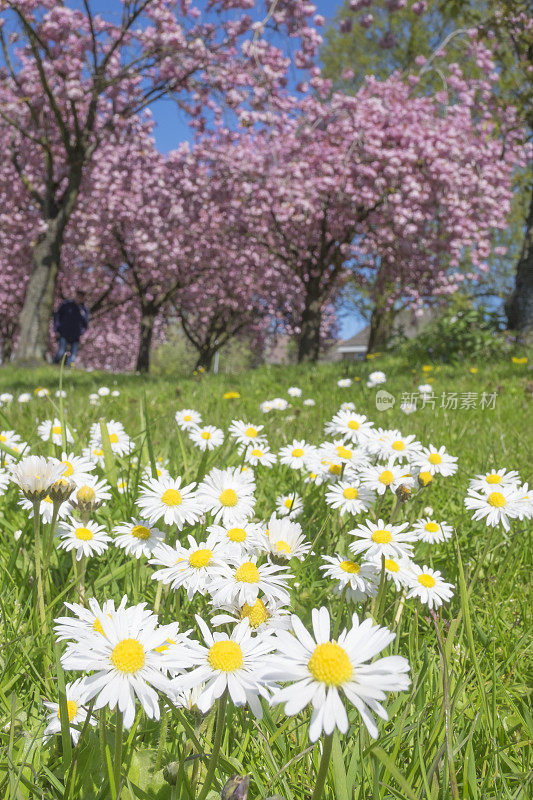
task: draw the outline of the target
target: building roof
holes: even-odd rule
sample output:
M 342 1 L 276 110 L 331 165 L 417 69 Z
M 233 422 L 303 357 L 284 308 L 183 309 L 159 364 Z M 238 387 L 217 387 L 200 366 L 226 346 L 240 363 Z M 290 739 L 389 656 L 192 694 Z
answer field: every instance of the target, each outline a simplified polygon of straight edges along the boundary
M 420 316 L 416 316 L 412 310 L 408 309 L 402 309 L 397 313 L 394 324 L 394 333 L 400 333 L 407 338 L 413 338 L 431 321 L 435 318 L 435 309 L 431 308 L 425 308 Z M 370 325 L 367 325 L 349 339 L 339 341 L 335 347 L 336 353 L 354 353 L 365 352 L 367 348 L 370 335 Z

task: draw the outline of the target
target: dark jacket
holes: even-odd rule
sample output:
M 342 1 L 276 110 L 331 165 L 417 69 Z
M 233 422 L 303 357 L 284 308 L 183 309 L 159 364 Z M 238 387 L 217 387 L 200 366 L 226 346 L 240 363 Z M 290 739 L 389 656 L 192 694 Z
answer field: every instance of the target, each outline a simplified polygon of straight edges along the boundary
M 73 300 L 65 300 L 54 314 L 54 331 L 70 343 L 79 341 L 80 337 L 88 328 L 90 317 L 90 312 L 84 304 L 79 305 Z

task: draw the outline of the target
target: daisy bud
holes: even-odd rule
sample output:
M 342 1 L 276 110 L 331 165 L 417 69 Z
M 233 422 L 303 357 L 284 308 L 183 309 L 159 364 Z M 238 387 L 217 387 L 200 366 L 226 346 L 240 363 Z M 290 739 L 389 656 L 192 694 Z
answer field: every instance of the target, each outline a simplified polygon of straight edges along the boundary
M 68 499 L 76 487 L 76 484 L 72 481 L 62 478 L 55 482 L 50 488 L 48 494 L 52 501 L 56 503 L 62 503 Z
M 396 491 L 396 495 L 401 503 L 412 499 L 412 486 L 408 484 L 401 484 Z

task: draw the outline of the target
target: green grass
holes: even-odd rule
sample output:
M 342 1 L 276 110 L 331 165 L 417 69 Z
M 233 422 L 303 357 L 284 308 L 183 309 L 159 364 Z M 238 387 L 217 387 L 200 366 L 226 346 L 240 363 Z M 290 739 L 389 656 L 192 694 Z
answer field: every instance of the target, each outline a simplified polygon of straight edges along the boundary
M 406 519 L 417 518 L 426 505 L 455 528 L 456 537 L 443 545 L 417 545 L 415 559 L 441 570 L 456 587 L 454 598 L 438 615 L 442 641 L 441 653 L 434 624 L 425 608 L 409 600 L 399 616 L 398 598 L 389 587 L 385 604 L 384 625 L 400 617 L 392 650 L 410 659 L 412 682 L 410 691 L 390 696 L 385 702 L 391 720 L 379 723 L 380 739 L 371 742 L 354 708 L 349 711 L 351 726 L 348 736 L 335 736 L 325 792 L 326 800 L 388 800 L 396 798 L 483 800 L 517 800 L 531 796 L 531 711 L 527 693 L 531 622 L 531 522 L 513 522 L 510 533 L 471 521 L 462 503 L 471 475 L 500 467 L 518 470 L 523 481 L 531 480 L 532 416 L 531 371 L 509 361 L 479 365 L 475 375 L 465 366 L 436 368 L 428 373 L 388 357 L 367 363 L 267 368 L 234 376 L 221 375 L 175 380 L 67 372 L 64 377 L 66 421 L 76 432 L 75 450 L 85 444 L 90 425 L 101 417 L 122 421 L 135 440 L 143 464 L 149 461 L 146 418 L 154 454 L 169 460 L 170 473 L 194 481 L 201 460 L 186 438 L 181 449 L 173 413 L 184 406 L 198 409 L 206 422 L 226 428 L 233 417 L 264 424 L 273 450 L 296 437 L 317 444 L 324 440 L 323 425 L 347 399 L 380 426 L 414 434 L 424 444 L 444 445 L 459 458 L 459 471 L 451 478 L 438 480 L 402 509 Z M 108 714 L 100 729 L 88 730 L 70 761 L 68 741 L 41 745 L 45 716 L 42 699 L 56 700 L 63 676 L 58 670 L 52 635 L 43 631 L 35 606 L 33 524 L 19 507 L 13 487 L 0 501 L 0 798 L 112 798 L 105 753 L 107 741 L 112 760 L 115 714 Z M 286 719 L 281 707 L 267 709 L 260 724 L 245 710 L 229 706 L 211 799 L 220 797 L 220 786 L 234 773 L 251 775 L 248 800 L 260 800 L 278 794 L 287 800 L 307 800 L 312 795 L 320 759 L 319 745 L 311 747 L 307 734 L 309 713 Z M 166 709 L 160 724 L 139 715 L 133 728 L 124 737 L 123 800 L 198 797 L 198 789 L 189 783 L 205 773 L 201 755 L 211 751 L 214 718 Z M 304 515 L 298 520 L 318 553 L 345 552 L 348 541 L 346 519 L 327 513 L 322 486 L 306 490 Z M 110 548 L 104 555 L 90 560 L 86 578 L 87 594 L 98 599 L 132 597 L 133 567 L 121 550 Z M 308 624 L 311 608 L 325 604 L 347 624 L 349 614 L 331 594 L 331 583 L 318 572 L 319 558 L 291 565 L 296 585 L 291 594 L 293 610 Z M 13 428 L 32 444 L 32 453 L 53 454 L 52 446 L 36 439 L 37 421 L 54 416 L 51 397 L 0 408 L 0 429 Z M 63 612 L 62 602 L 78 598 L 69 555 L 55 550 L 48 567 L 48 622 Z M 278 494 L 300 486 L 291 472 L 281 467 L 258 473 L 257 517 L 268 520 Z M 0 370 L 1 391 L 32 392 L 38 385 L 58 389 L 59 371 L 49 368 L 28 372 L 9 367 Z M 182 630 L 194 625 L 193 612 L 209 618 L 208 602 L 164 593 L 160 613 L 163 623 L 179 617 Z M 119 459 L 114 466 L 128 475 L 129 492 L 117 495 L 95 515 L 109 527 L 131 514 L 138 471 Z M 402 393 L 412 392 L 431 377 L 438 402 L 407 417 L 399 408 Z M 398 399 L 386 412 L 375 409 L 376 390 L 365 387 L 366 376 L 374 369 L 384 369 L 388 378 L 385 388 Z M 288 411 L 261 415 L 259 402 L 281 395 L 293 384 L 304 391 Z M 478 408 L 447 409 L 439 407 L 442 393 L 476 394 Z M 141 572 L 141 598 L 152 607 L 157 587 L 144 563 Z M 226 444 L 209 458 L 207 467 L 240 463 Z M 104 384 L 121 392 L 118 398 L 106 397 L 97 405 L 88 404 L 88 394 Z M 168 785 L 163 768 L 172 763 L 178 771 L 178 788 Z M 497 393 L 494 410 L 479 408 L 481 393 Z M 348 389 L 338 389 L 336 379 L 346 376 L 361 378 Z M 222 400 L 227 390 L 239 391 L 241 399 Z M 304 396 L 316 399 L 315 407 L 303 407 Z M 457 791 L 449 782 L 455 772 Z

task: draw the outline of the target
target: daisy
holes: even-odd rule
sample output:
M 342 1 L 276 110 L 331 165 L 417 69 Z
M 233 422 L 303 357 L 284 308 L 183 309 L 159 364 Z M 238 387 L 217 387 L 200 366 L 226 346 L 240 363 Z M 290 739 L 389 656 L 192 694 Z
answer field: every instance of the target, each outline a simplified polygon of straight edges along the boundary
M 272 402 L 270 401 L 263 401 L 260 405 L 260 409 L 262 413 L 268 413 L 273 410 Z
M 236 603 L 241 607 L 245 602 L 252 606 L 256 601 L 260 593 L 268 599 L 276 600 L 287 605 L 289 601 L 289 594 L 286 588 L 287 581 L 292 577 L 285 567 L 269 564 L 257 565 L 257 556 L 249 554 L 240 558 L 229 557 L 221 576 L 214 579 L 209 587 L 214 605 L 225 605 Z
M 112 390 L 111 392 L 111 396 L 114 397 L 119 397 L 120 395 L 120 391 L 118 390 Z
M 394 459 L 389 459 L 386 464 L 379 464 L 367 466 L 362 468 L 360 473 L 362 486 L 375 492 L 379 495 L 384 495 L 388 488 L 394 492 L 402 484 L 402 479 L 406 473 L 406 468 L 396 463 Z
M 170 477 L 163 477 L 159 479 L 149 479 L 141 488 L 141 493 L 137 501 L 137 506 L 141 509 L 149 524 L 153 524 L 162 519 L 166 525 L 175 524 L 178 530 L 182 530 L 185 524 L 194 524 L 201 517 L 201 508 L 194 490 L 196 484 L 192 483 L 185 486 L 181 486 L 181 476 L 174 479 Z
M 208 527 L 208 532 L 212 534 L 219 542 L 223 543 L 235 553 L 243 554 L 258 551 L 262 545 L 264 538 L 264 533 L 261 525 L 247 520 L 238 520 L 235 524 L 226 526 L 222 525 L 213 525 Z
M 66 602 L 65 606 L 77 616 L 73 617 L 59 617 L 54 620 L 54 631 L 57 641 L 68 640 L 74 640 L 78 642 L 85 638 L 90 638 L 96 634 L 104 635 L 101 620 L 104 615 L 110 617 L 115 611 L 114 599 L 106 600 L 101 607 L 96 598 L 89 598 L 87 608 L 80 604 Z M 118 608 L 120 610 L 125 608 L 128 596 L 124 596 Z M 152 612 L 146 611 L 147 617 Z
M 50 524 L 53 518 L 54 506 L 52 498 L 47 494 L 40 502 L 39 507 L 39 514 L 44 523 Z M 72 509 L 68 499 L 57 506 L 56 518 L 60 520 L 66 518 L 70 513 Z M 28 517 L 33 519 L 33 502 L 23 496 L 18 503 L 28 513 Z
M 19 395 L 17 399 L 19 403 L 23 403 L 24 404 L 30 401 L 31 399 L 31 394 L 29 393 L 23 393 Z
M 289 404 L 287 400 L 283 398 L 274 398 L 271 402 L 272 408 L 278 410 L 285 410 L 288 408 Z
M 297 517 L 303 512 L 303 501 L 298 493 L 294 492 L 293 494 L 279 496 L 276 500 L 276 507 L 278 515 L 283 516 L 290 516 L 292 519 Z
M 355 554 L 364 553 L 369 560 L 383 556 L 387 558 L 403 558 L 412 556 L 413 546 L 408 543 L 416 541 L 416 535 L 411 531 L 406 530 L 409 526 L 408 522 L 397 525 L 386 525 L 381 518 L 375 523 L 369 520 L 348 533 L 357 539 L 350 544 L 350 550 Z
M 267 678 L 288 682 L 288 686 L 273 692 L 272 704 L 285 704 L 285 712 L 289 717 L 298 714 L 310 702 L 313 710 L 309 731 L 310 741 L 316 741 L 322 732 L 329 736 L 337 727 L 343 734 L 348 731 L 349 724 L 348 717 L 340 696 L 341 691 L 358 710 L 371 736 L 376 739 L 378 730 L 370 711 L 387 720 L 387 713 L 379 701 L 385 699 L 385 691 L 405 691 L 411 683 L 408 676 L 409 662 L 401 656 L 390 656 L 365 664 L 391 643 L 395 635 L 387 629 L 374 625 L 370 618 L 360 623 L 357 614 L 353 614 L 351 631 L 343 630 L 337 640 L 330 640 L 330 619 L 328 609 L 324 608 L 312 610 L 313 637 L 295 614 L 292 618 L 293 634 L 283 631 L 276 632 L 278 652 L 271 660 L 272 668 L 266 674 Z
M 384 372 L 380 371 L 375 371 L 370 373 L 368 377 L 367 387 L 373 387 L 382 384 L 386 382 L 386 376 Z
M 255 446 L 257 444 L 265 443 L 265 436 L 260 432 L 264 429 L 264 425 L 258 425 L 240 420 L 233 420 L 229 427 L 229 433 L 238 443 L 246 446 L 252 444 Z
M 95 466 L 97 465 L 101 467 L 102 469 L 105 468 L 105 458 L 103 448 L 99 445 L 96 444 L 82 450 L 83 457 L 91 461 Z
M 272 599 L 266 600 L 259 597 L 253 605 L 246 603 L 240 607 L 238 603 L 220 607 L 217 614 L 212 618 L 211 623 L 215 627 L 225 624 L 236 624 L 247 618 L 250 627 L 255 633 L 258 629 L 261 633 L 278 629 L 288 629 L 290 625 L 290 612 L 283 604 Z
M 50 396 L 50 391 L 48 388 L 44 387 L 37 387 L 34 391 L 34 393 L 37 397 L 42 398 Z
M 155 470 L 157 479 L 164 477 L 170 477 L 170 474 L 167 468 L 161 462 L 156 462 L 156 466 Z M 152 477 L 152 469 L 150 465 L 147 465 L 143 470 L 141 477 L 141 481 L 144 482 L 149 481 Z
M 365 415 L 355 414 L 352 409 L 341 409 L 325 426 L 325 432 L 341 436 L 346 440 L 356 443 L 363 441 L 367 438 L 373 425 Z
M 418 391 L 423 399 L 428 399 L 432 396 L 433 392 L 433 386 L 430 384 L 422 384 L 417 387 Z
M 215 522 L 219 522 L 225 526 L 232 526 L 244 518 L 248 518 L 253 514 L 255 503 L 254 493 L 255 485 L 253 478 L 249 474 L 241 472 L 238 468 L 230 468 L 223 470 L 214 467 L 205 477 L 198 487 L 198 501 L 204 510 L 211 513 Z
M 412 402 L 404 401 L 399 406 L 401 411 L 407 415 L 409 415 L 417 411 L 417 407 L 416 402 Z
M 348 378 L 342 378 L 337 381 L 337 386 L 340 388 L 347 388 L 351 387 L 352 383 L 352 380 Z
M 105 532 L 104 528 L 91 520 L 82 524 L 70 516 L 68 523 L 63 522 L 58 526 L 57 537 L 60 539 L 58 547 L 67 551 L 75 550 L 76 554 L 76 560 L 79 561 L 84 556 L 88 557 L 96 554 L 101 555 L 108 547 L 108 542 L 112 540 Z
M 518 517 L 518 491 L 516 487 L 512 485 L 508 487 L 499 486 L 498 490 L 488 493 L 470 490 L 464 502 L 466 508 L 475 511 L 471 519 L 478 520 L 485 519 L 487 526 L 493 527 L 501 523 L 507 532 L 510 528 L 509 519 Z
M 295 470 L 302 470 L 307 468 L 307 462 L 315 451 L 314 447 L 308 444 L 303 440 L 293 440 L 292 444 L 282 447 L 279 452 L 279 460 L 281 464 L 284 464 Z
M 116 546 L 125 550 L 126 554 L 135 556 L 138 560 L 143 555 L 147 558 L 151 556 L 160 543 L 164 540 L 165 534 L 145 521 L 138 519 L 133 519 L 129 522 L 125 522 L 115 526 L 112 531 L 115 535 L 114 543 Z
M 111 498 L 110 486 L 105 479 L 100 480 L 95 476 L 90 474 L 85 477 L 84 482 L 78 485 L 70 499 L 70 503 L 73 508 L 78 508 L 81 510 L 94 510 Z
M 175 419 L 179 428 L 184 431 L 190 431 L 201 424 L 201 415 L 196 410 L 190 409 L 183 409 L 175 412 Z
M 37 431 L 40 438 L 44 441 L 49 441 L 51 440 L 54 445 L 62 445 L 63 441 L 61 424 L 59 419 L 55 418 L 52 420 L 46 420 L 39 424 Z M 70 431 L 65 425 L 66 440 L 70 445 L 74 441 Z
M 454 585 L 443 580 L 441 573 L 430 568 L 425 565 L 421 567 L 413 562 L 410 563 L 410 576 L 408 582 L 410 588 L 406 598 L 418 597 L 422 603 L 427 604 L 430 610 L 437 608 L 444 602 L 448 602 L 453 595 Z
M 192 429 L 189 433 L 189 437 L 195 446 L 196 446 L 203 451 L 209 450 L 210 451 L 223 444 L 224 438 L 224 433 L 222 430 L 211 425 L 208 425 Z
M 390 459 L 393 463 L 396 461 L 411 460 L 414 455 L 420 451 L 421 445 L 416 439 L 414 435 L 404 436 L 399 430 L 389 430 L 384 432 L 384 435 L 379 439 L 379 443 L 376 447 L 379 458 L 386 459 Z
M 376 595 L 379 587 L 379 572 L 373 562 L 358 563 L 337 554 L 333 557 L 323 555 L 321 559 L 327 563 L 318 568 L 323 571 L 325 576 L 333 579 L 338 582 L 335 590 L 338 595 L 344 592 L 347 600 L 355 602 L 361 602 Z
M 517 487 L 517 494 L 515 502 L 516 515 L 519 520 L 530 519 L 533 515 L 533 491 L 529 490 L 528 483 L 526 483 Z
M 117 706 L 123 716 L 124 726 L 130 729 L 135 717 L 135 696 L 139 700 L 148 718 L 159 719 L 160 713 L 157 693 L 154 687 L 172 697 L 173 691 L 170 679 L 163 674 L 163 654 L 157 650 L 166 643 L 167 636 L 166 627 L 158 628 L 157 616 L 145 613 L 144 603 L 128 609 L 124 608 L 102 616 L 100 620 L 104 635 L 81 640 L 78 647 L 73 647 L 62 656 L 61 660 L 64 670 L 95 671 L 92 675 L 84 679 L 84 685 L 87 691 L 87 701 L 96 696 L 95 709 L 107 706 L 112 710 Z
M 319 449 L 320 455 L 327 461 L 339 462 L 342 465 L 357 465 L 360 460 L 363 450 L 356 445 L 355 447 L 341 440 L 337 440 L 332 443 L 324 443 Z M 366 457 L 364 454 L 365 462 L 366 464 Z
M 445 522 L 439 523 L 430 518 L 422 518 L 413 523 L 412 530 L 417 536 L 419 540 L 430 543 L 434 543 L 446 541 L 451 538 L 453 532 L 453 528 Z
M 379 557 L 373 560 L 379 576 L 383 567 L 386 578 L 394 582 L 396 590 L 398 591 L 407 586 L 412 576 L 411 567 L 412 561 L 407 558 L 388 558 L 382 559 Z
M 5 494 L 9 485 L 10 479 L 8 473 L 0 468 L 0 495 Z
M 195 617 L 206 645 L 190 639 L 180 647 L 171 647 L 165 655 L 165 661 L 171 668 L 190 671 L 173 679 L 174 690 L 186 690 L 205 683 L 205 687 L 196 701 L 197 706 L 204 715 L 217 699 L 227 691 L 234 705 L 243 707 L 247 702 L 255 717 L 262 718 L 262 710 L 258 696 L 269 697 L 267 691 L 261 680 L 261 675 L 266 666 L 266 661 L 273 648 L 272 636 L 257 635 L 252 638 L 252 632 L 247 619 L 243 619 L 233 630 L 230 636 L 220 632 L 212 633 L 200 616 Z
M 17 484 L 27 498 L 35 501 L 43 499 L 52 485 L 61 478 L 65 470 L 64 465 L 56 459 L 37 456 L 30 456 L 22 459 L 16 464 L 11 463 L 8 467 L 11 476 L 11 480 Z
M 79 487 L 93 479 L 92 473 L 96 466 L 94 462 L 86 456 L 77 456 L 72 453 L 61 452 L 61 462 L 65 467 L 63 477 L 72 481 Z
M 517 471 L 511 470 L 501 469 L 496 471 L 488 472 L 483 475 L 477 475 L 469 482 L 469 488 L 474 490 L 483 492 L 488 494 L 497 489 L 501 486 L 506 487 L 513 486 L 517 487 L 520 483 L 520 477 Z
M 123 424 L 114 420 L 110 420 L 105 423 L 107 428 L 111 448 L 114 454 L 121 456 L 128 454 L 134 449 L 134 443 L 126 433 Z M 90 433 L 90 441 L 91 447 L 102 447 L 102 441 L 100 423 L 95 423 L 91 426 Z
M 101 386 L 97 391 L 97 393 L 100 397 L 104 397 L 110 395 L 110 390 L 109 388 L 105 386 Z
M 287 390 L 287 394 L 292 397 L 299 397 L 302 395 L 302 391 L 299 387 L 293 386 Z
M 11 403 L 13 399 L 13 395 L 10 393 L 1 393 L 0 396 L 0 404 L 7 404 Z
M 442 446 L 438 449 L 431 444 L 428 448 L 422 447 L 419 452 L 414 454 L 412 458 L 412 463 L 422 471 L 427 471 L 433 474 L 440 474 L 445 477 L 453 475 L 457 470 L 457 458 L 448 454 L 444 446 Z
M 308 398 L 303 401 L 304 406 L 306 406 L 311 407 L 316 405 L 316 403 L 314 399 L 312 398 Z
M 333 508 L 338 509 L 341 516 L 347 513 L 353 515 L 357 515 L 363 511 L 367 511 L 373 504 L 376 496 L 374 492 L 366 486 L 362 486 L 359 480 L 356 478 L 348 481 L 344 480 L 333 485 L 327 490 L 325 500 L 327 504 Z
M 269 520 L 267 530 L 265 534 L 266 546 L 266 551 L 280 559 L 285 560 L 289 560 L 294 557 L 302 562 L 310 549 L 310 544 L 307 543 L 300 524 L 292 521 L 287 516 L 279 520 L 273 512 Z
M 256 443 L 251 449 L 250 447 L 246 450 L 245 461 L 252 466 L 256 466 L 259 464 L 268 468 L 270 468 L 277 462 L 277 456 L 270 449 L 267 445 L 258 446 Z
M 172 589 L 176 590 L 183 586 L 186 590 L 188 599 L 191 600 L 197 592 L 204 595 L 212 580 L 224 573 L 223 569 L 226 565 L 225 559 L 226 547 L 212 533 L 205 542 L 198 543 L 192 535 L 188 535 L 188 548 L 178 542 L 174 549 L 163 544 L 157 549 L 149 563 L 157 566 L 161 565 L 165 568 L 152 574 L 152 579 L 160 581 L 164 584 L 170 584 Z
M 65 685 L 66 702 L 70 733 L 74 747 L 78 743 L 82 728 L 87 718 L 87 711 L 84 705 L 86 698 L 86 692 L 84 683 L 82 679 L 78 679 Z M 43 743 L 46 743 L 53 735 L 61 733 L 61 715 L 59 703 L 43 701 L 43 705 L 49 710 L 46 727 L 43 736 Z M 92 717 L 88 723 L 94 727 L 97 721 Z

